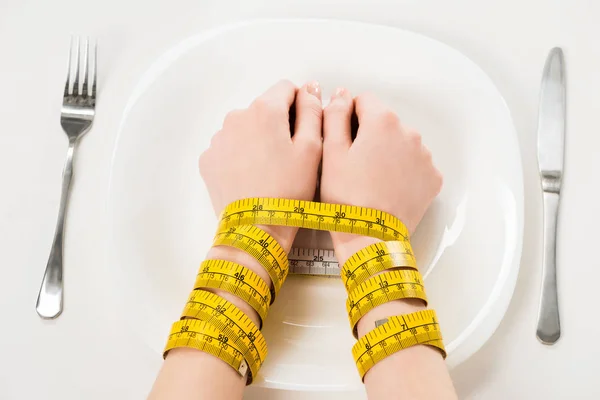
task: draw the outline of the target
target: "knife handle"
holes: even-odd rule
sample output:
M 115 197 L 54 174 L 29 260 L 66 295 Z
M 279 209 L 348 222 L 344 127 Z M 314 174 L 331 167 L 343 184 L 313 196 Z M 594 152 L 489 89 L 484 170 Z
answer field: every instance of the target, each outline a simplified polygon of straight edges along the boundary
M 543 194 L 544 204 L 544 238 L 543 249 L 544 249 L 543 260 L 541 298 L 538 317 L 536 336 L 544 344 L 553 345 L 560 337 L 560 323 L 558 301 L 556 270 L 556 245 L 557 225 L 560 195 L 559 193 L 545 191 Z

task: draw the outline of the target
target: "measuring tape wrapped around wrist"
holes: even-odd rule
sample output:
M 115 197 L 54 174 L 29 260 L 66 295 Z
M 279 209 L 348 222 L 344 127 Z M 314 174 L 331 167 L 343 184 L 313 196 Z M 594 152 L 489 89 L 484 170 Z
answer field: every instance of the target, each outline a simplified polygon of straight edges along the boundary
M 249 198 L 236 201 L 230 204 L 222 211 L 214 245 L 229 245 L 245 251 L 253 256 L 263 265 L 269 274 L 273 283 L 273 300 L 278 292 L 289 271 L 288 257 L 272 236 L 253 225 L 272 225 L 350 233 L 372 237 L 387 241 L 400 241 L 403 247 L 396 246 L 389 250 L 391 255 L 383 257 L 383 263 L 374 261 L 365 265 L 353 265 L 350 260 L 348 277 L 357 266 L 356 275 L 365 274 L 370 275 L 374 273 L 374 268 L 383 266 L 391 256 L 397 262 L 399 257 L 403 257 L 406 267 L 416 267 L 409 240 L 409 234 L 405 225 L 395 216 L 382 211 L 362 207 L 297 200 L 270 198 Z M 318 274 L 330 276 L 339 275 L 339 267 L 331 251 L 316 251 L 304 249 L 292 249 L 294 268 L 306 272 L 315 264 L 324 264 L 316 268 Z M 307 253 L 313 254 L 314 258 L 304 259 Z M 306 265 L 299 268 L 298 263 Z M 325 260 L 322 253 L 327 253 Z
M 391 355 L 409 347 L 417 345 L 426 345 L 431 346 L 439 350 L 445 359 L 446 354 L 435 311 L 431 310 L 423 310 L 411 314 L 389 317 L 386 322 L 377 327 L 358 340 L 351 350 L 361 378 L 364 379 L 365 374 L 376 364 Z
M 228 339 L 218 327 L 207 321 L 195 320 L 183 320 L 173 323 L 164 351 L 163 357 L 167 356 L 168 352 L 176 348 L 193 348 L 212 355 L 222 360 L 243 376 L 248 372 L 248 364 L 244 357 L 243 353 L 233 346 L 228 343 Z
M 399 219 L 385 212 L 361 207 L 296 200 L 269 198 L 249 198 L 230 203 L 221 214 L 218 231 L 213 244 L 231 246 L 245 251 L 258 260 L 267 271 L 273 282 L 272 299 L 274 299 L 287 275 L 289 267 L 287 256 L 277 241 L 268 234 L 254 225 L 274 225 L 349 233 L 373 237 L 388 241 L 369 246 L 352 256 L 344 265 L 342 272 L 342 279 L 350 295 L 348 302 L 348 312 L 353 331 L 360 317 L 376 306 L 392 300 L 404 298 L 418 298 L 426 301 L 420 275 L 416 272 L 397 271 L 376 281 L 370 281 L 368 277 L 391 268 L 417 268 L 410 243 L 408 229 Z M 373 285 L 388 283 L 388 287 L 374 287 Z
M 341 278 L 349 294 L 369 278 L 377 273 L 394 268 L 408 268 L 417 270 L 417 265 L 409 241 L 389 241 L 387 242 L 375 243 L 360 250 L 350 257 L 344 264 L 341 271 Z
M 270 198 L 249 198 L 236 201 L 228 205 L 221 214 L 218 232 L 225 232 L 232 228 L 255 225 L 271 225 L 313 229 L 334 232 L 344 232 L 387 240 L 409 241 L 409 234 L 405 225 L 397 218 L 385 212 L 362 207 L 297 200 Z
M 187 303 L 182 314 L 182 318 L 192 318 L 208 322 L 219 328 L 223 335 L 228 338 L 227 342 L 243 354 L 251 373 L 251 378 L 256 376 L 267 355 L 267 344 L 258 326 L 242 311 L 233 304 L 225 299 L 213 293 L 202 290 L 194 290 L 190 295 Z
M 240 298 L 245 301 L 256 311 L 260 318 L 262 324 L 266 318 L 271 301 L 271 293 L 267 284 L 261 277 L 249 269 L 243 266 L 232 262 L 221 260 L 207 260 L 201 263 L 200 269 L 195 282 L 194 289 L 208 288 L 224 290 Z
M 257 227 L 250 225 L 231 227 L 223 231 L 218 231 L 214 239 L 213 246 L 224 245 L 237 248 L 246 252 L 255 258 L 265 269 L 268 273 L 272 281 L 271 294 L 271 303 L 273 302 L 287 276 L 289 270 L 287 254 L 277 241 L 266 232 Z
M 348 312 L 353 329 L 361 316 L 379 304 L 399 298 L 418 298 L 426 301 L 421 278 L 416 269 L 416 263 L 410 246 L 408 230 L 396 217 L 381 211 L 360 207 L 295 200 L 264 198 L 251 198 L 237 201 L 227 206 L 222 214 L 213 246 L 223 245 L 238 248 L 253 256 L 266 270 L 272 282 L 270 287 L 262 278 L 244 266 L 223 260 L 208 260 L 202 263 L 192 294 L 184 310 L 183 317 L 198 320 L 185 320 L 174 324 L 165 351 L 178 347 L 193 347 L 221 358 L 241 374 L 250 369 L 249 381 L 256 375 L 266 356 L 266 345 L 258 328 L 235 306 L 219 296 L 199 289 L 219 289 L 224 290 L 246 301 L 258 314 L 262 322 L 266 317 L 270 306 L 289 273 L 289 264 L 287 255 L 279 243 L 266 232 L 253 225 L 274 225 L 349 233 L 377 238 L 387 241 L 367 247 L 350 258 L 343 267 L 342 279 L 349 293 Z M 372 276 L 391 268 L 408 268 L 403 270 L 388 271 L 376 276 Z
M 357 338 L 357 325 L 360 318 L 373 309 L 378 306 L 391 301 L 403 299 L 420 299 L 427 305 L 427 299 L 422 281 L 422 278 L 419 272 L 414 270 L 391 270 L 372 277 L 367 280 L 360 285 L 349 294 L 346 305 L 353 334 Z
M 165 357 L 170 350 L 179 347 L 190 347 L 211 354 L 223 360 L 243 376 L 249 371 L 248 384 L 256 376 L 267 355 L 267 347 L 266 342 L 259 329 L 242 311 L 229 301 L 215 294 L 202 290 L 193 290 L 182 314 L 182 318 L 194 318 L 181 320 L 173 324 L 164 352 Z

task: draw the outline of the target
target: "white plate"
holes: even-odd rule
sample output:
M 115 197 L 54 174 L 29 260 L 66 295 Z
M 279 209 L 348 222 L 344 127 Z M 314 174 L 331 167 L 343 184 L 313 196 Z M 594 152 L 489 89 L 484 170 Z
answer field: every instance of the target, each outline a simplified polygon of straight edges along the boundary
M 455 366 L 478 350 L 498 326 L 510 301 L 519 269 L 523 226 L 523 183 L 518 143 L 507 106 L 489 78 L 471 61 L 448 46 L 416 34 L 392 28 L 350 22 L 293 20 L 289 21 L 261 21 L 230 26 L 191 37 L 164 54 L 145 72 L 133 93 L 124 114 L 113 159 L 110 190 L 110 214 L 112 229 L 111 257 L 113 269 L 118 270 L 124 307 L 136 331 L 159 356 L 171 323 L 178 317 L 202 259 L 210 245 L 216 222 L 207 193 L 197 171 L 197 160 L 228 110 L 244 106 L 279 78 L 289 78 L 299 84 L 317 78 L 328 93 L 338 86 L 345 86 L 355 94 L 368 90 L 376 93 L 394 106 L 403 121 L 420 130 L 446 180 L 444 188 L 414 236 L 414 246 L 421 269 L 425 272 L 430 303 L 438 312 L 449 354 L 448 365 Z M 353 343 L 345 313 L 345 293 L 340 281 L 334 279 L 290 277 L 272 309 L 264 329 L 270 352 L 257 383 L 265 386 L 304 390 L 347 390 L 361 386 L 349 351 Z

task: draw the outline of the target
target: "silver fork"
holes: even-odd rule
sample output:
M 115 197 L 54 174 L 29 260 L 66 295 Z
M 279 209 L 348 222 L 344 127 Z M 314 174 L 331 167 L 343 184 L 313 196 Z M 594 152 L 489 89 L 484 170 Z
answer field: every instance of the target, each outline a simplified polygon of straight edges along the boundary
M 91 88 L 88 88 L 88 80 L 90 61 L 90 48 L 89 39 L 86 39 L 82 49 L 83 53 L 80 58 L 81 39 L 77 38 L 75 46 L 75 57 L 72 56 L 74 44 L 72 37 L 69 53 L 69 64 L 61 111 L 61 125 L 68 138 L 69 142 L 66 161 L 64 166 L 62 188 L 59 212 L 54 239 L 36 304 L 36 310 L 40 317 L 49 319 L 55 318 L 61 314 L 63 307 L 63 258 L 64 226 L 71 182 L 73 175 L 73 159 L 78 140 L 90 129 L 95 115 L 97 55 L 96 45 L 92 45 L 93 61 L 93 70 Z M 72 62 L 75 62 L 75 76 L 72 85 L 71 80 Z M 83 68 L 79 67 L 82 62 Z

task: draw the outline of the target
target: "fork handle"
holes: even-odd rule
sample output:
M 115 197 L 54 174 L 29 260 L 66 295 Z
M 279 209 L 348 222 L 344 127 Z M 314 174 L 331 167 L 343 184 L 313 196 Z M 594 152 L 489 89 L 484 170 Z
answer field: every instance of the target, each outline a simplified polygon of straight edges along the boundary
M 557 225 L 560 195 L 558 193 L 544 192 L 544 245 L 541 296 L 538 318 L 537 330 L 536 334 L 538 339 L 545 344 L 552 345 L 559 339 L 561 332 L 559 313 L 556 268 L 556 245 Z
M 73 161 L 76 144 L 76 139 L 70 139 L 66 160 L 63 171 L 62 188 L 58 218 L 51 250 L 37 300 L 36 305 L 36 310 L 39 316 L 45 319 L 50 319 L 58 317 L 61 313 L 63 308 L 63 254 L 64 228 L 69 195 L 73 172 Z

